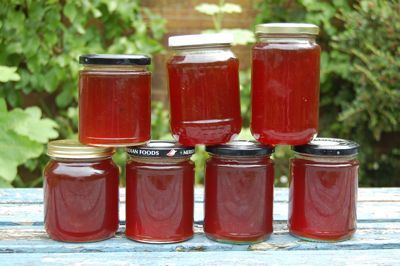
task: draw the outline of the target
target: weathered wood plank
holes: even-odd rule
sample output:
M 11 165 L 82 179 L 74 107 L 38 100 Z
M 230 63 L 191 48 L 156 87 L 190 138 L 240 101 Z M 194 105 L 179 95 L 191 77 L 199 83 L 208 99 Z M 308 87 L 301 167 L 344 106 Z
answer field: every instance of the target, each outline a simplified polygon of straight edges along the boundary
M 269 240 L 258 244 L 250 245 L 236 245 L 217 243 L 206 238 L 200 225 L 196 225 L 196 234 L 191 240 L 181 243 L 160 245 L 158 244 L 145 244 L 136 242 L 129 240 L 124 237 L 124 227 L 122 225 L 115 238 L 104 241 L 92 243 L 73 244 L 54 241 L 49 239 L 42 226 L 17 226 L 0 227 L 0 253 L 75 253 L 98 252 L 146 252 L 150 251 L 154 252 L 195 251 L 243 251 L 250 250 L 255 251 L 278 250 L 344 250 L 355 249 L 359 250 L 370 249 L 400 249 L 400 223 L 360 223 L 358 230 L 354 237 L 350 240 L 336 243 L 319 243 L 302 241 L 289 235 L 285 223 L 274 223 L 274 233 Z
M 42 203 L 43 199 L 43 190 L 39 188 L 29 189 L 0 189 L 0 204 L 19 204 Z M 360 188 L 359 190 L 358 201 L 361 202 L 365 201 L 376 202 L 391 202 L 393 201 L 400 202 L 400 188 Z M 274 197 L 274 202 L 288 202 L 288 188 L 275 188 Z M 195 202 L 203 202 L 203 195 L 204 191 L 202 187 L 197 187 L 195 191 Z M 120 201 L 125 203 L 125 189 L 121 187 L 120 192 Z
M 296 265 L 336 265 L 398 265 L 400 262 L 400 250 L 360 250 L 322 251 L 318 250 L 316 251 L 290 251 L 240 252 L 231 251 L 223 252 L 189 252 L 185 253 L 175 252 L 139 252 L 135 253 L 129 252 L 92 253 L 74 254 L 67 255 L 60 253 L 47 254 L 43 253 L 31 254 L 0 254 L 0 260 L 3 266 L 10 265 L 99 265 L 205 265 Z
M 0 204 L 0 226 L 12 224 L 18 225 L 30 225 L 34 224 L 39 225 L 43 223 L 43 205 L 36 203 L 34 204 Z M 357 212 L 359 221 L 400 221 L 400 202 L 359 202 Z M 281 202 L 274 202 L 274 220 L 279 221 L 286 221 L 288 213 L 288 204 Z M 195 212 L 194 216 L 195 222 L 201 223 L 204 215 L 203 203 L 195 203 Z M 125 203 L 121 203 L 119 215 L 122 223 L 125 221 Z

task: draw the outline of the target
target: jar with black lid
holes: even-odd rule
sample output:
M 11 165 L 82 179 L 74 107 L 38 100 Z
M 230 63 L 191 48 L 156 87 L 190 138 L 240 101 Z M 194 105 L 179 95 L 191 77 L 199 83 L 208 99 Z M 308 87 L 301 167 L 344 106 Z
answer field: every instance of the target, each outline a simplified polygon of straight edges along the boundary
M 150 243 L 170 243 L 179 242 L 190 239 L 193 235 L 194 195 L 194 166 L 190 158 L 194 151 L 194 147 L 186 147 L 171 141 L 151 141 L 145 145 L 126 148 L 129 156 L 126 167 L 126 236 L 133 240 Z
M 359 164 L 357 156 L 359 145 L 352 141 L 342 139 L 326 138 L 316 138 L 308 144 L 294 147 L 295 155 L 291 162 L 291 174 L 289 204 L 289 214 L 288 225 L 290 233 L 305 240 L 318 241 L 336 241 L 345 240 L 351 237 L 356 230 L 356 210 L 358 179 L 358 172 Z
M 229 143 L 220 145 L 207 147 L 206 150 L 210 154 L 210 158 L 206 162 L 205 185 L 205 207 L 204 230 L 207 236 L 211 239 L 222 242 L 242 244 L 256 243 L 267 239 L 273 230 L 272 224 L 273 218 L 273 201 L 274 169 L 272 160 L 269 158 L 274 148 L 249 141 L 234 141 Z

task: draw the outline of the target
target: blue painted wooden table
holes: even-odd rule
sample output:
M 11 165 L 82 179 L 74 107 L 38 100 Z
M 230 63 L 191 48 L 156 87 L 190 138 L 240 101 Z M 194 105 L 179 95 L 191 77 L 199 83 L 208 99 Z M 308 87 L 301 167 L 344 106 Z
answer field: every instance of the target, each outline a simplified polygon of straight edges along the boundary
M 143 244 L 128 240 L 124 237 L 125 191 L 121 189 L 120 217 L 121 225 L 116 237 L 102 242 L 79 244 L 72 244 L 53 241 L 48 238 L 43 227 L 42 189 L 0 189 L 0 265 L 136 265 L 262 265 L 267 264 L 288 265 L 303 264 L 350 265 L 365 264 L 400 265 L 400 188 L 359 188 L 358 209 L 358 230 L 352 240 L 335 243 L 311 243 L 294 238 L 288 234 L 286 224 L 288 205 L 288 189 L 275 189 L 274 218 L 274 233 L 268 241 L 252 245 L 234 245 L 212 242 L 205 237 L 202 230 L 203 208 L 203 189 L 197 188 L 195 200 L 195 237 L 189 241 L 175 244 Z

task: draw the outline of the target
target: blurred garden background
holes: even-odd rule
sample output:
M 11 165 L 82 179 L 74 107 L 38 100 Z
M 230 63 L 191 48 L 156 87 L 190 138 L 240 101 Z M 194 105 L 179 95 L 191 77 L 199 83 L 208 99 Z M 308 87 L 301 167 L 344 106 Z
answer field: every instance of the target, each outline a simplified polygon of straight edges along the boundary
M 267 22 L 307 22 L 317 24 L 321 29 L 318 41 L 322 48 L 321 67 L 320 128 L 319 136 L 348 138 L 360 143 L 360 186 L 400 186 L 400 0 L 394 0 L 263 0 L 193 0 L 189 1 L 175 0 L 75 0 L 9 0 L 0 2 L 0 187 L 38 187 L 42 185 L 42 171 L 49 158 L 45 154 L 47 142 L 54 138 L 77 138 L 77 111 L 78 55 L 88 53 L 142 53 L 151 55 L 153 59 L 152 122 L 152 139 L 170 138 L 168 118 L 168 99 L 165 63 L 169 55 L 166 46 L 168 36 L 179 34 L 195 34 L 205 32 L 229 31 L 235 35 L 234 51 L 240 59 L 242 111 L 245 126 L 240 138 L 251 138 L 249 128 L 251 47 L 255 40 L 253 33 L 255 24 Z M 288 159 L 292 155 L 289 146 L 279 146 L 273 156 L 277 165 L 276 186 L 288 186 Z M 207 155 L 202 147 L 198 147 L 193 159 L 197 162 L 196 181 L 199 185 L 203 182 L 203 165 Z M 115 158 L 123 170 L 125 161 L 124 151 L 120 150 Z

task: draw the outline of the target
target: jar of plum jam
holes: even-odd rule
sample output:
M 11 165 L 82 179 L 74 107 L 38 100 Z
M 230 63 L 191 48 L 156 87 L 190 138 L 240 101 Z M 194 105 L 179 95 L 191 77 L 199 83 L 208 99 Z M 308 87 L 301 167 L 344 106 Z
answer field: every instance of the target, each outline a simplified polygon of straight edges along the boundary
M 48 143 L 48 154 L 51 158 L 44 171 L 44 222 L 46 231 L 51 239 L 68 242 L 92 242 L 107 239 L 115 235 L 119 225 L 118 211 L 119 197 L 119 170 L 110 157 L 114 154 L 114 148 L 86 146 L 72 140 L 59 140 Z
M 151 81 L 151 75 L 147 68 L 151 61 L 149 57 L 142 55 L 106 55 L 96 54 L 94 55 L 84 55 L 80 56 L 79 61 L 83 68 L 80 72 L 79 85 L 79 139 L 81 143 L 90 145 L 103 146 L 126 146 L 143 144 L 150 139 L 151 93 L 150 87 Z
M 328 138 L 317 138 L 308 144 L 294 147 L 295 152 L 295 156 L 291 161 L 291 176 L 289 202 L 289 216 L 288 225 L 290 233 L 302 239 L 313 241 L 339 241 L 349 239 L 356 230 L 356 208 L 358 181 L 358 172 L 359 164 L 357 158 L 358 144 L 348 140 Z
M 129 156 L 126 167 L 126 236 L 131 239 L 141 242 L 152 243 L 169 243 L 180 242 L 189 239 L 193 236 L 194 194 L 194 165 L 189 159 L 194 152 L 194 147 L 185 147 L 171 141 L 151 141 L 146 145 L 126 148 Z
M 273 230 L 273 201 L 274 169 L 272 160 L 270 158 L 273 148 L 252 142 L 248 141 L 235 141 L 222 145 L 206 147 L 211 156 L 206 163 L 205 186 L 205 207 L 204 230 L 206 236 L 215 241 L 242 244 L 246 244 L 260 242 L 268 238 Z
M 318 27 L 312 24 L 276 23 L 256 25 L 257 41 L 252 51 L 253 56 L 252 69 L 252 107 L 251 130 L 256 140 L 264 144 L 277 144 L 300 145 L 306 144 L 316 136 L 318 131 L 319 107 L 319 84 L 320 62 L 320 46 L 316 43 L 315 38 L 319 31 Z
M 173 136 L 180 144 L 191 146 L 198 144 L 212 145 L 225 143 L 235 138 L 241 130 L 242 123 L 240 109 L 239 78 L 238 72 L 239 68 L 238 60 L 230 49 L 233 36 L 224 34 L 204 34 L 200 35 L 194 35 L 174 36 L 169 38 L 169 47 L 174 49 L 175 53 L 167 64 L 169 80 L 170 116 L 170 125 Z

